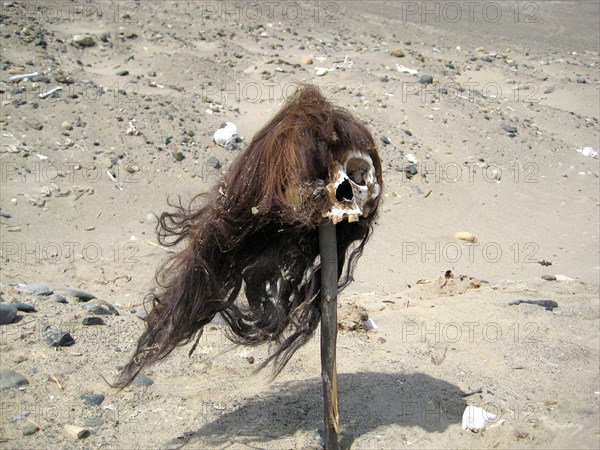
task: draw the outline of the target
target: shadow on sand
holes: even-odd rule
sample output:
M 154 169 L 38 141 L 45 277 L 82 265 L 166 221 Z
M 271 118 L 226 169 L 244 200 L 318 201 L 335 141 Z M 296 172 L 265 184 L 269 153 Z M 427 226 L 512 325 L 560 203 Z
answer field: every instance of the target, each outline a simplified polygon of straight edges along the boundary
M 393 424 L 408 428 L 417 426 L 428 432 L 443 432 L 451 423 L 459 423 L 466 405 L 461 391 L 457 386 L 421 373 L 390 373 L 363 372 L 338 375 L 341 427 L 340 448 L 349 448 L 355 439 L 380 427 Z M 322 384 L 320 377 L 298 382 L 273 383 L 271 392 L 246 401 L 231 411 L 225 412 L 194 431 L 188 432 L 166 444 L 168 448 L 188 448 L 222 446 L 232 441 L 250 446 L 260 447 L 274 440 L 291 437 L 300 429 L 313 431 L 323 427 Z

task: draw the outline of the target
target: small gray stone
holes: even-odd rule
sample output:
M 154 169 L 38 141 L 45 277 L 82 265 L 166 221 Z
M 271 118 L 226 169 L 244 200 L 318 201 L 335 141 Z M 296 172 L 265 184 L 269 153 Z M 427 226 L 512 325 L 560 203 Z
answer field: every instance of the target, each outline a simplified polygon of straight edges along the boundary
M 98 406 L 99 405 L 104 401 L 105 397 L 103 394 L 99 393 L 89 393 L 81 396 L 80 399 L 82 399 L 86 405 L 90 405 L 90 406 L 94 405 Z
M 89 316 L 91 317 L 86 317 L 82 320 L 82 324 L 85 325 L 105 325 L 105 323 L 103 319 L 99 317 L 95 316 Z
M 31 422 L 27 422 L 23 427 L 22 432 L 23 436 L 27 436 L 32 435 L 39 431 L 39 427 Z
M 417 169 L 416 165 L 412 164 L 408 164 L 405 169 L 405 172 L 407 176 L 409 179 L 411 178 L 418 173 L 418 169 Z
M 94 417 L 89 417 L 83 420 L 83 425 L 86 427 L 96 427 L 101 426 L 104 422 L 101 416 L 92 416 Z
M 55 301 L 59 303 L 63 303 L 64 304 L 68 303 L 67 299 L 63 296 L 59 294 L 53 294 L 50 298 Z
M 503 124 L 502 127 L 502 129 L 509 133 L 513 133 L 511 134 L 517 133 L 517 128 L 513 126 L 505 124 Z
M 422 75 L 419 81 L 423 84 L 432 84 L 433 82 L 433 77 L 430 75 Z
M 148 316 L 148 313 L 144 310 L 136 310 L 134 314 L 136 314 L 134 315 L 142 320 L 146 320 Z
M 32 119 L 28 119 L 25 121 L 28 126 L 33 129 L 39 131 L 43 129 L 43 124 L 39 121 L 35 119 L 31 118 Z
M 17 308 L 12 304 L 4 303 L 0 303 L 0 325 L 6 325 L 12 323 L 15 319 L 17 315 Z
M 132 385 L 141 386 L 149 386 L 153 384 L 154 384 L 154 380 L 153 380 L 144 374 L 142 373 L 138 373 L 138 374 L 134 379 L 132 382 Z
M 556 281 L 557 279 L 555 275 L 542 275 L 542 277 L 541 278 L 547 281 Z
M 43 332 L 43 336 L 45 341 L 49 346 L 54 347 L 65 346 L 69 346 L 74 345 L 75 341 L 72 336 L 68 332 L 52 330 L 53 329 L 48 329 Z
M 67 288 L 68 289 L 61 289 L 62 292 L 66 295 L 74 297 L 81 301 L 86 302 L 90 300 L 98 298 L 96 296 L 80 290 Z
M 385 145 L 391 144 L 391 142 L 387 136 L 383 135 L 382 134 L 380 138 L 382 142 Z
M 29 284 L 25 284 L 19 285 L 17 289 L 22 293 L 28 293 L 34 295 L 46 296 L 53 294 L 52 290 L 48 285 L 40 283 L 33 283 Z
M 90 47 L 95 45 L 95 42 L 92 36 L 86 35 L 75 35 L 73 38 L 73 44 L 79 47 Z
M 100 315 L 111 315 L 111 312 L 107 306 L 89 303 L 86 303 L 81 305 L 82 309 L 86 311 L 91 314 Z
M 129 75 L 129 71 L 127 70 L 121 70 L 116 73 L 117 76 L 125 76 Z
M 210 158 L 209 158 L 207 162 L 207 163 L 209 166 L 214 168 L 217 169 L 221 168 L 221 164 L 219 160 L 215 157 L 214 156 Z
M 578 76 L 576 81 L 578 82 L 576 83 L 583 84 L 587 83 L 587 82 L 586 78 L 582 76 Z
M 0 389 L 6 389 L 11 388 L 28 385 L 29 381 L 21 374 L 15 371 L 9 370 L 5 370 L 0 372 Z
M 178 161 L 182 161 L 184 158 L 185 160 L 185 155 L 181 152 L 179 152 L 175 151 L 177 152 L 172 152 L 172 154 L 175 160 Z
M 553 92 L 554 92 L 555 88 L 554 86 L 550 86 L 546 88 L 543 93 L 545 94 L 549 94 Z

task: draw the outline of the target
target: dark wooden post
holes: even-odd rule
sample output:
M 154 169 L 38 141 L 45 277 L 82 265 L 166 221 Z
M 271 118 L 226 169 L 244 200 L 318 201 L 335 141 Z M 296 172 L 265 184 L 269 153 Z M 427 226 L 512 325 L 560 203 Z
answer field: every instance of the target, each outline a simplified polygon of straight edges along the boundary
M 338 450 L 339 418 L 336 361 L 337 317 L 338 267 L 336 229 L 335 225 L 330 221 L 319 227 L 319 234 L 321 269 L 321 357 L 324 405 L 324 426 L 325 446 L 326 450 Z

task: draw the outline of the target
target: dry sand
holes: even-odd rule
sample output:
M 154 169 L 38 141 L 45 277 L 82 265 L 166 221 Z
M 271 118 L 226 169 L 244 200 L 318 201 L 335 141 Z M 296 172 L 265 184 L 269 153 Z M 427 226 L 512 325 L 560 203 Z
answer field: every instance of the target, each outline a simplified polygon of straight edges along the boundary
M 1 301 L 33 304 L 38 312 L 20 312 L 15 322 L 0 327 L 1 370 L 23 373 L 29 385 L 1 390 L 0 433 L 3 448 L 319 448 L 322 409 L 318 335 L 297 353 L 284 372 L 271 384 L 268 371 L 252 374 L 269 349 L 231 347 L 218 323 L 210 326 L 192 358 L 183 347 L 145 373 L 155 384 L 114 390 L 105 383 L 129 357 L 144 324 L 131 310 L 143 311 L 143 297 L 153 285 L 153 273 L 168 254 L 156 244 L 153 214 L 168 210 L 167 197 L 188 199 L 213 185 L 240 151 L 225 150 L 212 142 L 213 133 L 224 121 L 233 121 L 247 141 L 279 107 L 295 81 L 317 82 L 330 99 L 367 122 L 380 145 L 386 188 L 380 218 L 351 286 L 339 296 L 340 315 L 348 329 L 364 307 L 378 330 L 346 329 L 339 334 L 338 355 L 342 447 L 359 449 L 434 448 L 600 448 L 599 319 L 599 161 L 575 151 L 588 146 L 599 151 L 599 2 L 327 2 L 299 4 L 291 2 L 228 3 L 212 2 L 3 2 L 1 14 L 1 209 L 11 217 L 1 219 Z M 48 297 L 18 293 L 19 283 L 45 283 L 58 293 L 66 287 L 85 291 L 114 306 L 121 315 L 103 316 L 106 325 L 82 326 L 88 314 L 72 296 L 65 305 Z M 480 434 L 462 430 L 461 419 L 466 405 L 478 405 L 498 417 Z M 76 344 L 53 349 L 44 342 L 43 326 L 71 332 Z M 508 305 L 517 300 L 553 300 L 559 305 L 553 312 L 533 304 Z M 90 433 L 80 440 L 68 434 L 64 425 L 84 426 Z M 100 405 L 86 405 L 80 397 L 89 392 L 106 396 Z M 83 48 L 72 43 L 77 34 L 90 34 L 95 45 Z M 454 239 L 456 231 L 471 231 L 477 238 L 475 245 Z M 410 155 L 415 155 L 417 175 L 407 177 Z M 8 78 L 33 71 L 39 76 L 16 82 Z M 46 98 L 38 97 L 58 85 L 64 89 Z M 421 75 L 432 75 L 433 84 L 419 83 Z M 399 71 L 397 64 L 418 71 L 416 75 Z M 211 157 L 219 159 L 221 170 L 208 165 Z M 316 67 L 335 69 L 317 77 Z

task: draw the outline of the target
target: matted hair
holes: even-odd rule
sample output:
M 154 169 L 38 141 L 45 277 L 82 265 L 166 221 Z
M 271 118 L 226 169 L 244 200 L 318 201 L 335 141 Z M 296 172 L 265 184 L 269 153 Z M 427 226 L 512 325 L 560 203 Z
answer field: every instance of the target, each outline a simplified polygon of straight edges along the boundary
M 163 212 L 157 225 L 158 241 L 165 246 L 181 245 L 182 249 L 163 264 L 157 272 L 156 279 L 159 289 L 148 296 L 153 305 L 146 322 L 147 328 L 139 339 L 134 355 L 121 372 L 115 386 L 127 386 L 143 367 L 166 357 L 174 348 L 196 340 L 189 353 L 193 353 L 205 326 L 218 314 L 226 321 L 228 337 L 234 342 L 245 345 L 274 344 L 274 349 L 268 358 L 259 365 L 257 371 L 274 361 L 274 376 L 280 372 L 296 350 L 309 340 L 320 321 L 320 268 L 318 226 L 326 221 L 322 215 L 330 169 L 336 160 L 342 162 L 348 150 L 358 150 L 371 156 L 379 185 L 383 187 L 380 161 L 372 135 L 366 127 L 346 111 L 329 103 L 315 86 L 302 84 L 278 113 L 256 135 L 234 162 L 222 181 L 205 194 L 197 195 L 186 208 L 179 200 L 174 212 Z M 371 233 L 380 196 L 368 201 L 369 216 L 354 222 L 342 221 L 336 224 L 338 260 L 338 285 L 340 290 L 352 281 L 353 270 Z

